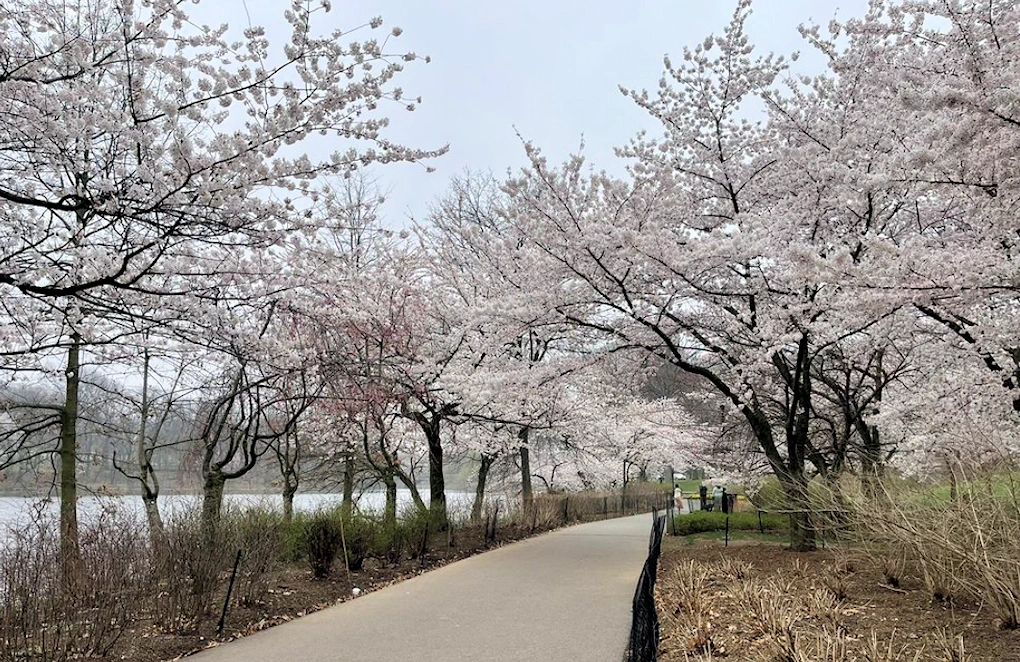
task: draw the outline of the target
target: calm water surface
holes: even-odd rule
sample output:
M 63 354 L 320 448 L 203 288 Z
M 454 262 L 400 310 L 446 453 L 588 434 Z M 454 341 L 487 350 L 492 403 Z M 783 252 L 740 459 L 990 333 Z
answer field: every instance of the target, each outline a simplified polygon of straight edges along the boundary
M 55 517 L 58 512 L 57 499 L 42 499 L 35 497 L 0 497 L 0 540 L 6 538 L 11 528 L 21 526 L 31 521 L 34 513 L 40 512 L 49 517 Z M 144 522 L 144 511 L 141 498 L 136 495 L 124 496 L 84 496 L 79 499 L 78 506 L 79 518 L 86 522 L 106 511 L 129 513 Z M 282 511 L 282 497 L 277 494 L 229 494 L 224 497 L 226 506 L 246 507 L 255 506 L 271 507 Z M 341 494 L 299 493 L 295 497 L 295 509 L 299 511 L 309 511 L 340 504 L 342 500 Z M 199 495 L 166 495 L 159 498 L 159 507 L 165 519 L 177 511 L 198 507 L 202 501 Z M 448 508 L 453 512 L 465 512 L 470 509 L 473 493 L 452 491 L 447 493 Z M 359 508 L 364 511 L 381 511 L 385 502 L 385 495 L 380 492 L 365 492 L 358 499 Z M 412 505 L 410 491 L 398 491 L 398 509 Z M 427 491 L 421 495 L 428 504 Z

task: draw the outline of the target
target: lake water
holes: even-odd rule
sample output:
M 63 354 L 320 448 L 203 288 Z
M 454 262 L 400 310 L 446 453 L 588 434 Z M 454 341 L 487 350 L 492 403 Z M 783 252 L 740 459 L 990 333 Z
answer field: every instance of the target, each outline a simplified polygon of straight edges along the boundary
M 58 503 L 56 499 L 43 499 L 32 497 L 0 497 L 0 540 L 6 538 L 10 529 L 28 523 L 36 512 L 41 512 L 48 517 L 57 517 Z M 78 505 L 79 518 L 84 522 L 106 511 L 130 513 L 144 522 L 144 510 L 141 498 L 136 495 L 122 496 L 84 496 L 79 498 Z M 342 502 L 342 495 L 331 493 L 297 493 L 294 501 L 295 511 L 312 511 L 322 507 L 337 506 Z M 282 511 L 282 497 L 278 494 L 226 494 L 225 505 L 241 507 L 252 506 L 268 506 Z M 200 507 L 201 497 L 197 495 L 166 495 L 159 498 L 159 507 L 165 519 L 176 511 Z M 452 514 L 469 512 L 474 494 L 467 492 L 449 491 L 447 495 L 448 507 Z M 358 497 L 358 508 L 363 511 L 381 511 L 385 503 L 385 495 L 381 492 L 365 492 Z M 413 504 L 410 492 L 398 489 L 398 510 Z M 428 492 L 423 492 L 422 497 L 428 504 Z

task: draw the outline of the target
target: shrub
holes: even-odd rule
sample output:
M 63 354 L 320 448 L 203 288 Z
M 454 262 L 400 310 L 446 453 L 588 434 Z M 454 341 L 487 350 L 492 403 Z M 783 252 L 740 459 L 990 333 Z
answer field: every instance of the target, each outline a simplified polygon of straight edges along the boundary
M 399 535 L 403 545 L 412 559 L 417 559 L 424 553 L 428 545 L 429 529 L 429 514 L 427 510 L 411 508 L 402 513 L 398 526 Z
M 660 592 L 666 608 L 660 611 L 664 626 L 663 630 L 679 640 L 679 646 L 689 653 L 710 655 L 714 649 L 712 621 L 708 591 L 710 581 L 708 569 L 691 560 L 687 560 L 663 576 Z
M 840 484 L 839 502 L 856 532 L 882 568 L 890 584 L 899 581 L 905 569 L 916 567 L 934 599 L 946 600 L 963 595 L 989 606 L 1006 629 L 1020 628 L 1020 552 L 1015 542 L 1020 536 L 1020 495 L 1004 486 L 1004 479 L 1013 475 L 1014 467 L 983 468 L 973 476 L 962 468 L 955 468 L 956 488 L 953 497 L 941 486 L 888 477 L 883 480 L 864 483 L 847 480 Z
M 148 585 L 148 551 L 145 533 L 134 519 L 108 511 L 95 521 L 83 522 L 79 529 L 79 556 L 77 562 L 65 563 L 61 557 L 57 521 L 39 515 L 28 525 L 10 533 L 9 539 L 0 553 L 0 634 L 4 659 L 46 662 L 60 662 L 71 659 L 105 657 L 129 627 L 132 620 L 144 607 Z
M 755 531 L 759 529 L 759 522 L 757 513 L 752 512 L 734 513 L 728 516 L 722 512 L 708 511 L 696 511 L 689 514 L 676 516 L 674 521 L 676 535 L 689 535 L 699 533 L 725 530 L 727 517 L 730 521 L 730 530 Z M 788 517 L 784 515 L 762 513 L 762 526 L 764 530 L 773 532 L 782 531 L 787 531 L 789 527 Z
M 174 633 L 190 633 L 196 631 L 201 620 L 208 614 L 211 602 L 220 585 L 220 571 L 233 561 L 233 553 L 228 546 L 207 539 L 198 508 L 175 511 L 165 524 L 164 531 L 153 548 L 152 564 L 153 582 L 157 589 L 152 608 L 155 621 L 162 630 Z
M 762 510 L 785 510 L 789 509 L 789 505 L 787 496 L 782 486 L 778 480 L 773 477 L 764 480 L 753 493 L 748 495 L 752 503 Z
M 530 526 L 532 530 L 543 530 L 553 528 L 566 522 L 565 505 L 568 505 L 564 496 L 557 494 L 539 494 L 534 496 L 532 508 L 530 514 Z
M 340 518 L 332 512 L 323 510 L 311 514 L 304 522 L 303 540 L 305 553 L 313 574 L 318 579 L 324 578 L 330 574 L 334 561 L 341 549 L 343 543 Z
M 294 563 L 305 559 L 307 554 L 307 547 L 305 537 L 309 516 L 303 513 L 295 512 L 290 522 L 280 522 L 280 544 L 279 559 L 284 562 Z
M 371 518 L 361 515 L 353 515 L 349 518 L 342 521 L 346 559 L 347 567 L 352 571 L 358 571 L 362 569 L 364 561 L 369 555 L 372 550 L 378 527 Z M 339 520 L 339 512 L 335 515 Z
M 394 564 L 399 562 L 402 556 L 403 544 L 403 539 L 400 533 L 400 526 L 399 523 L 392 527 L 380 526 L 376 532 L 372 543 L 371 556 Z
M 270 584 L 271 574 L 283 549 L 283 528 L 281 515 L 273 509 L 265 507 L 253 507 L 237 512 L 228 512 L 223 521 L 225 543 L 233 554 L 239 549 L 242 553 L 235 589 L 240 604 L 250 605 L 258 603 L 266 593 Z

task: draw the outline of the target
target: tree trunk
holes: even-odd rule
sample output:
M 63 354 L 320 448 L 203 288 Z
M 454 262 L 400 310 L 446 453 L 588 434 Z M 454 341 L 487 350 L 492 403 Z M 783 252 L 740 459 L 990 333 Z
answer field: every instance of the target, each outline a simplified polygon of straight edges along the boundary
M 816 533 L 810 521 L 810 514 L 806 512 L 798 512 L 791 515 L 790 520 L 791 524 L 790 549 L 796 552 L 810 552 L 817 550 L 816 537 Z
M 80 358 L 81 337 L 76 333 L 72 333 L 65 373 L 65 400 L 61 418 L 59 455 L 60 463 L 60 542 L 62 558 L 68 569 L 74 568 L 79 562 L 77 503 L 77 422 L 79 410 Z
M 803 474 L 788 475 L 780 479 L 789 501 L 791 510 L 790 521 L 790 550 L 798 552 L 809 552 L 816 550 L 816 533 L 811 521 L 808 494 L 808 484 Z
M 144 494 L 142 498 L 148 524 L 150 536 L 158 537 L 163 536 L 164 528 L 157 502 L 157 496 L 153 494 Z
M 150 358 L 147 348 L 143 354 L 144 358 L 139 430 L 136 439 L 136 458 L 139 470 L 138 477 L 140 485 L 141 496 L 145 510 L 150 536 L 154 538 L 163 536 L 164 528 L 158 506 L 159 484 L 152 466 L 151 459 L 147 446 L 148 438 L 148 420 L 150 412 L 149 383 L 149 376 Z
M 472 523 L 480 523 L 482 519 L 482 515 L 487 477 L 490 469 L 497 456 L 483 453 L 480 458 L 481 462 L 478 472 L 474 501 L 472 506 L 471 519 Z
M 397 485 L 396 481 L 392 475 L 385 475 L 383 479 L 385 487 L 385 503 L 383 517 L 383 523 L 384 531 L 390 532 L 395 531 L 396 527 L 397 511 Z
M 861 472 L 866 478 L 873 479 L 881 478 L 884 473 L 885 464 L 881 444 L 880 432 L 877 426 L 868 425 L 860 421 L 857 428 L 862 442 L 861 457 Z
M 225 484 L 225 479 L 222 473 L 218 471 L 212 471 L 205 476 L 203 488 L 202 517 L 202 525 L 207 541 L 213 541 L 220 521 Z
M 344 466 L 342 496 L 341 513 L 344 518 L 349 519 L 353 510 L 353 497 L 355 477 L 355 462 L 353 452 L 348 452 L 344 459 Z
M 398 470 L 396 476 L 400 481 L 409 491 L 413 502 L 416 509 L 420 511 L 426 511 L 428 508 L 425 503 L 417 486 L 412 477 L 402 470 Z
M 440 436 L 439 420 L 435 420 L 428 434 L 429 464 L 430 504 L 430 518 L 434 531 L 445 531 L 449 526 L 445 491 L 445 479 L 443 473 L 443 451 Z
M 530 450 L 528 444 L 530 433 L 530 428 L 526 427 L 522 427 L 519 433 L 519 438 L 521 442 L 519 449 L 519 457 L 521 473 L 521 488 L 522 504 L 525 511 L 530 512 L 534 503 L 531 471 L 530 470 Z
M 294 510 L 294 498 L 297 491 L 297 485 L 290 482 L 289 480 L 285 479 L 282 493 L 283 503 L 283 522 L 288 525 L 292 522 Z

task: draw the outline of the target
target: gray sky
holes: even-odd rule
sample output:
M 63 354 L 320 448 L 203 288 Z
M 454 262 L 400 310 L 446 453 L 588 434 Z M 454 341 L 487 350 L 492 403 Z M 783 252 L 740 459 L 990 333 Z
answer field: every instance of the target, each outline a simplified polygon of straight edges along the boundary
M 437 170 L 430 174 L 421 166 L 397 164 L 374 171 L 390 195 L 384 210 L 389 225 L 404 225 L 409 214 L 424 216 L 430 202 L 443 192 L 450 177 L 469 169 L 501 172 L 524 165 L 523 150 L 514 129 L 540 146 L 554 164 L 578 148 L 583 135 L 588 159 L 598 167 L 617 173 L 622 167 L 612 152 L 641 129 L 657 129 L 646 115 L 618 91 L 618 86 L 654 89 L 662 70 L 662 56 L 667 53 L 679 57 L 683 47 L 703 40 L 711 32 L 721 32 L 733 11 L 736 0 L 526 0 L 495 2 L 491 0 L 334 0 L 328 21 L 333 27 L 351 28 L 381 14 L 387 28 L 398 26 L 405 31 L 390 50 L 430 55 L 432 63 L 411 63 L 398 81 L 408 96 L 423 96 L 423 104 L 413 113 L 394 111 L 390 137 L 416 147 L 431 148 L 449 143 L 451 152 L 431 163 Z M 759 49 L 785 53 L 797 49 L 807 54 L 796 26 L 810 19 L 824 24 L 835 15 L 843 18 L 864 13 L 868 0 L 758 0 L 748 27 Z M 209 0 L 200 12 L 216 11 L 208 22 L 246 22 L 242 0 Z M 283 0 L 245 0 L 254 23 L 272 25 L 288 3 Z M 797 69 L 813 66 L 809 57 Z

